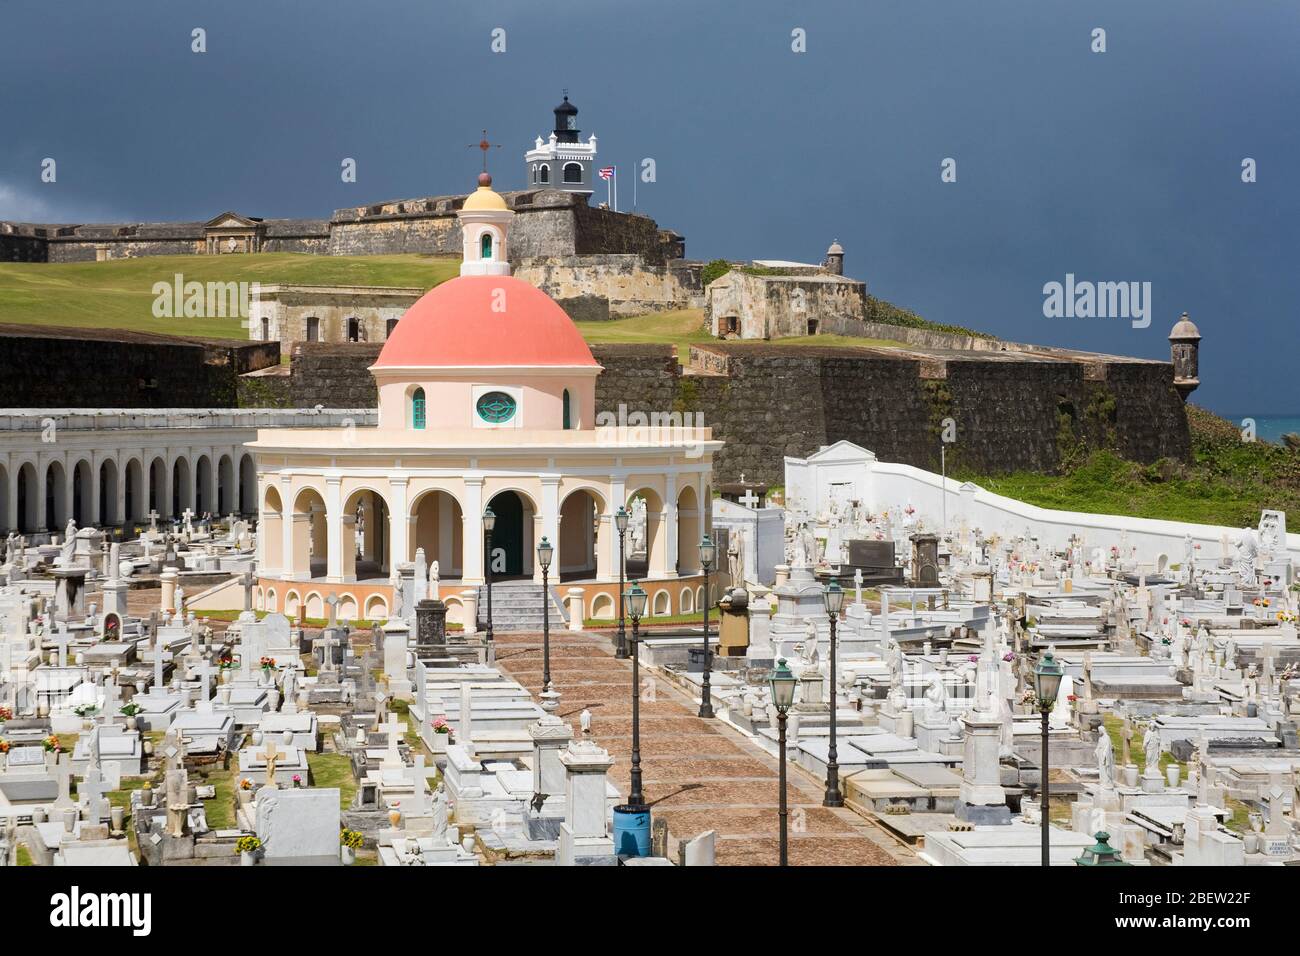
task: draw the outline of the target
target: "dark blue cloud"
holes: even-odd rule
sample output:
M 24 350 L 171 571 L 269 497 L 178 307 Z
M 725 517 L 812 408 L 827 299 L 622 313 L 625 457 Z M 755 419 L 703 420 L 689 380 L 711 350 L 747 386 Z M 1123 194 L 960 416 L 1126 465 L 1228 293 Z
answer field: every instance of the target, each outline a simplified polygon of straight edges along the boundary
M 639 189 L 640 207 L 687 237 L 691 257 L 816 259 L 834 237 L 846 247 L 848 269 L 880 295 L 929 317 L 1018 339 L 1165 358 L 1167 330 L 1186 308 L 1205 334 L 1199 401 L 1227 411 L 1300 410 L 1292 391 L 1300 191 L 1289 166 L 1300 151 L 1295 91 L 1300 88 L 1300 5 L 1269 0 L 1094 0 L 881 0 L 794 5 L 785 0 L 524 3 L 519 0 L 226 0 L 6 0 L 0 10 L 1 87 L 0 216 L 39 207 L 57 218 L 200 219 L 229 208 L 261 216 L 324 216 L 335 207 L 465 189 L 476 168 L 479 130 L 507 146 L 492 157 L 500 185 L 522 185 L 522 151 L 548 124 L 561 87 L 569 87 L 584 129 L 600 135 L 602 160 L 629 172 L 642 156 L 656 159 L 659 182 Z M 1086 279 L 1152 281 L 1155 319 L 1146 331 L 1119 320 L 1043 319 L 1041 286 L 1069 272 Z M 39 183 L 39 162 L 48 155 L 60 161 L 57 186 Z M 345 156 L 359 161 L 359 182 L 342 184 L 338 165 Z M 1240 162 L 1258 159 L 1259 183 L 1240 183 Z M 1089 52 L 1092 28 L 1106 28 L 1108 53 Z M 957 159 L 958 183 L 940 183 L 940 161 Z M 506 29 L 508 53 L 491 53 L 490 30 Z M 207 30 L 208 53 L 189 52 L 194 27 Z M 791 29 L 807 30 L 808 53 L 791 53 Z M 630 174 L 619 199 L 630 203 Z

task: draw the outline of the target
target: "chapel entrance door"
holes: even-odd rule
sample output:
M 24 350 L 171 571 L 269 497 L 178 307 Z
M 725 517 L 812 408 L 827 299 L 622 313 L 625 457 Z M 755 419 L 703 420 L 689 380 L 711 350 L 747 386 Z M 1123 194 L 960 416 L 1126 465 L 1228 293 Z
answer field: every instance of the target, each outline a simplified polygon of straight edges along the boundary
M 523 575 L 524 509 L 521 499 L 514 491 L 502 492 L 491 499 L 490 506 L 496 517 L 491 544 L 492 552 L 490 556 L 493 580 L 500 580 L 506 577 Z

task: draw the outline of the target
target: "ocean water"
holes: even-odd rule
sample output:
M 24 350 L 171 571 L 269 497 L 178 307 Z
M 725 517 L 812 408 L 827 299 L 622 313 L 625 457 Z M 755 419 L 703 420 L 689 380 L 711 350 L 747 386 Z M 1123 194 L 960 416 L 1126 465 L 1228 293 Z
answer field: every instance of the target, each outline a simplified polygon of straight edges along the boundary
M 1283 435 L 1287 433 L 1300 433 L 1300 415 L 1256 415 L 1242 414 L 1240 415 L 1224 415 L 1228 420 L 1240 426 L 1244 419 L 1251 418 L 1256 422 L 1256 438 L 1272 442 L 1280 442 Z

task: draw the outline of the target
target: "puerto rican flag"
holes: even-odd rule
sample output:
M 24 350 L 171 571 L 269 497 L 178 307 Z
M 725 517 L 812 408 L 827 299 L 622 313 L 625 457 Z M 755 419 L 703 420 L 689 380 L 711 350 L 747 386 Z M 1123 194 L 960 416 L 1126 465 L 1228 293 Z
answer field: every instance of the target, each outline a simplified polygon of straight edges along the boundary
M 599 169 L 598 173 L 599 177 L 605 180 L 610 180 L 614 175 L 616 170 L 616 166 L 610 166 Z

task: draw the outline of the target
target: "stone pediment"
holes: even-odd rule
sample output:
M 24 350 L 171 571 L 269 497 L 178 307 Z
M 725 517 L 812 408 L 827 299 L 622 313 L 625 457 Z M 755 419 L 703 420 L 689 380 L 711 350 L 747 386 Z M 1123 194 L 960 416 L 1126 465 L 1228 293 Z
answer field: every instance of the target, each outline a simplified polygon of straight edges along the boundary
M 262 220 L 242 216 L 232 211 L 226 211 L 205 223 L 205 229 L 256 229 Z

